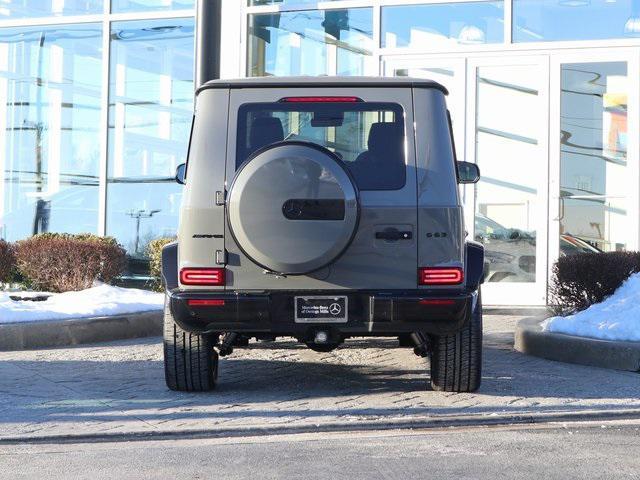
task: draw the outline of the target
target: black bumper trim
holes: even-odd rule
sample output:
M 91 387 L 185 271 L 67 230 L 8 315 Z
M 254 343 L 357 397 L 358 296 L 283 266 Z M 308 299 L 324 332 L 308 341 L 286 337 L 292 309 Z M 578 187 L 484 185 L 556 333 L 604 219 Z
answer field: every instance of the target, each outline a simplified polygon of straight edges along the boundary
M 306 337 L 320 328 L 329 330 L 344 337 L 351 336 L 390 336 L 418 331 L 438 335 L 454 333 L 464 326 L 470 315 L 475 292 L 455 290 L 421 291 L 299 291 L 241 292 L 180 291 L 176 289 L 168 292 L 172 314 L 176 322 L 185 330 L 202 333 L 236 332 L 247 334 L 272 334 L 282 336 Z M 348 296 L 348 323 L 295 323 L 294 318 L 294 296 Z M 195 306 L 187 304 L 189 300 L 224 300 L 224 305 L 206 306 Z

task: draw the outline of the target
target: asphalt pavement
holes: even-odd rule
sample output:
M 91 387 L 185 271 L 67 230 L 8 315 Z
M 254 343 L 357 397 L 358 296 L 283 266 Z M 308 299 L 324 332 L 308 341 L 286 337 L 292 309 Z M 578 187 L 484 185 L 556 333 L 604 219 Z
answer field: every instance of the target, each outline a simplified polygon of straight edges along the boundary
M 121 442 L 109 443 L 0 445 L 0 463 L 5 478 L 18 479 L 158 479 L 303 479 L 308 480 L 433 478 L 438 479 L 568 479 L 640 479 L 640 423 L 600 423 L 549 425 L 542 427 L 499 427 L 434 429 L 426 431 L 395 431 L 359 433 L 270 436 L 245 438 Z

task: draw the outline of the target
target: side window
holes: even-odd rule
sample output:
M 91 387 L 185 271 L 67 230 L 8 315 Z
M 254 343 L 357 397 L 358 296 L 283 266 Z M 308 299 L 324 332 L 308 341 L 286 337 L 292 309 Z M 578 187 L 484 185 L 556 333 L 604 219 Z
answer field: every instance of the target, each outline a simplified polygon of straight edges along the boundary
M 293 103 L 282 103 L 246 104 L 240 107 L 238 123 L 237 167 L 258 150 L 271 144 L 284 141 L 300 141 L 313 143 L 328 149 L 343 161 L 352 174 L 360 190 L 397 190 L 405 186 L 406 176 L 404 113 L 398 104 L 356 102 L 348 103 Z

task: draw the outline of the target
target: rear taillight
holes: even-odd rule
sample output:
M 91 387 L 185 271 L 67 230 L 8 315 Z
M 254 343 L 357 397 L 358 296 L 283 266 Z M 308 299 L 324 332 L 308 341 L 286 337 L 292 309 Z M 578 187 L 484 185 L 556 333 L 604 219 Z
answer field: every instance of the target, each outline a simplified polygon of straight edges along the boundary
M 180 272 L 180 283 L 185 285 L 200 286 L 221 286 L 225 285 L 225 268 L 183 268 Z
M 219 299 L 187 299 L 187 305 L 192 307 L 196 306 L 200 307 L 219 306 L 224 306 L 226 301 Z
M 418 285 L 457 285 L 462 283 L 464 279 L 463 269 L 456 267 L 427 267 L 418 269 Z

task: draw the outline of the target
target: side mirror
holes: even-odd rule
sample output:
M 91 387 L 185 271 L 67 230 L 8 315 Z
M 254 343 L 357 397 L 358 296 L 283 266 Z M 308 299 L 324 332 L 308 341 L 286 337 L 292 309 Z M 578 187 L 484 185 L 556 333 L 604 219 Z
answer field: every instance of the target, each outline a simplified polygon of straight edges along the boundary
M 468 162 L 462 161 L 457 161 L 458 180 L 459 184 L 470 184 L 477 183 L 480 179 L 480 172 L 479 168 L 476 164 Z
M 187 164 L 183 163 L 179 165 L 176 167 L 175 180 L 178 184 L 184 185 L 186 180 L 185 176 L 186 172 L 186 165 Z

